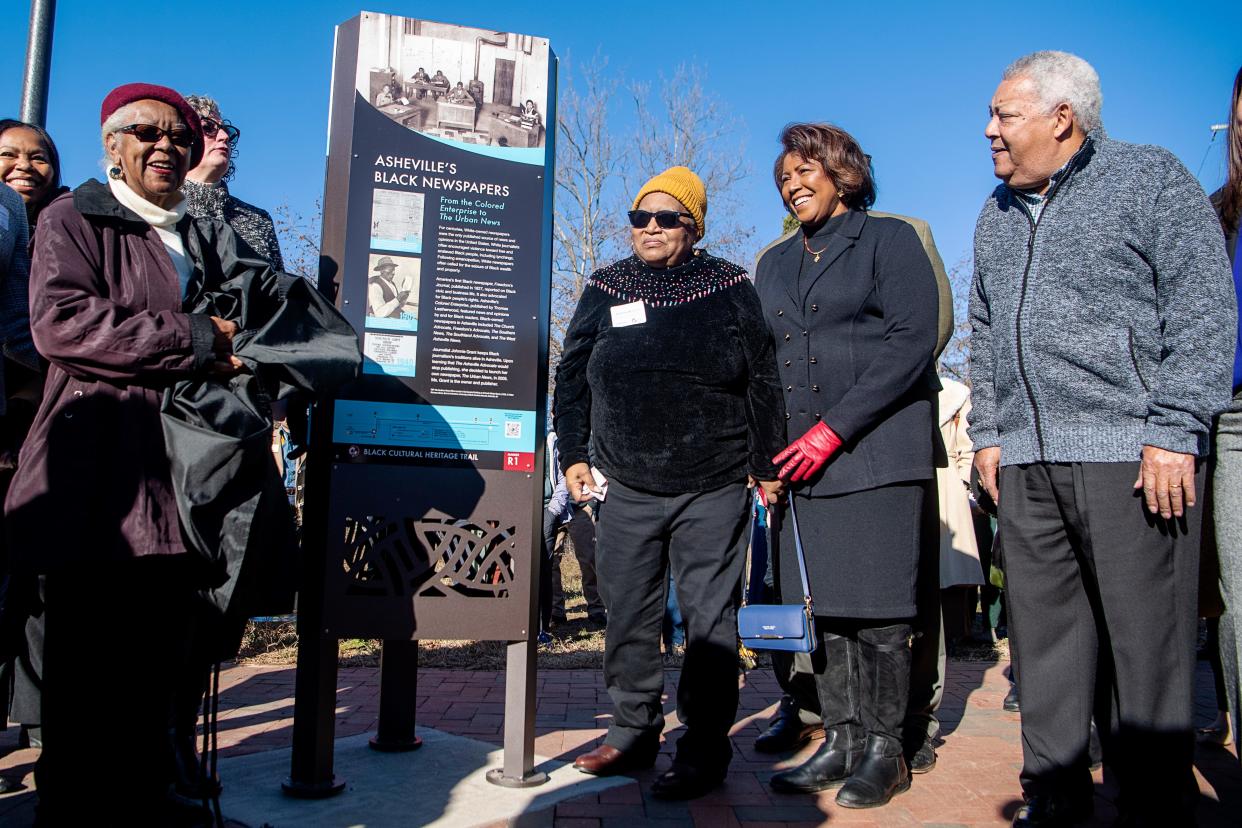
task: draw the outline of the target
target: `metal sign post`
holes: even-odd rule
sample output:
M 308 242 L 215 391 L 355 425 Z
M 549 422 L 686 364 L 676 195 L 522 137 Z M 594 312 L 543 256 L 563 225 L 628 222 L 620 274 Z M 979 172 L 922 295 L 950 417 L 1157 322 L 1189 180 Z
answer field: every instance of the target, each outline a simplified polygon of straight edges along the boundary
M 550 288 L 556 60 L 544 38 L 364 12 L 336 29 L 320 281 L 359 332 L 365 357 L 362 377 L 314 412 L 312 465 L 307 468 L 306 583 L 299 609 L 299 651 L 292 771 L 284 789 L 299 796 L 332 795 L 342 784 L 331 771 L 337 640 L 344 637 L 382 638 L 380 725 L 371 746 L 384 751 L 418 748 L 414 716 L 419 638 L 508 641 L 504 765 L 487 776 L 499 785 L 524 786 L 546 781 L 533 767 L 535 655 L 542 507 Z
M 46 126 L 47 105 L 55 11 L 55 0 L 32 0 L 31 7 L 27 51 L 19 118 L 23 121 L 42 127 Z

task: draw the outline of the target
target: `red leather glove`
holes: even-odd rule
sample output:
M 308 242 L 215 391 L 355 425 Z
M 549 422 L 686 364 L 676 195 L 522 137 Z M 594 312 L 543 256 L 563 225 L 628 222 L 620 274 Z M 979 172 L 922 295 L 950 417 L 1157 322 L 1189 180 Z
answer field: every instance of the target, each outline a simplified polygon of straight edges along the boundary
M 819 422 L 772 459 L 775 464 L 785 463 L 778 474 L 781 478 L 796 482 L 808 479 L 818 472 L 842 445 L 842 439 L 823 422 Z

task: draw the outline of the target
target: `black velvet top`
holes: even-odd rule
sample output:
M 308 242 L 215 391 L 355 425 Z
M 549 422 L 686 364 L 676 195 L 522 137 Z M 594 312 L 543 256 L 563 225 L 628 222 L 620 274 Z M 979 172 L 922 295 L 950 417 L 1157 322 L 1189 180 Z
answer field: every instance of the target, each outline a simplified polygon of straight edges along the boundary
M 555 424 L 563 469 L 588 460 L 588 444 L 595 464 L 607 478 L 660 495 L 704 491 L 743 479 L 748 473 L 761 480 L 775 480 L 778 469 L 770 459 L 785 447 L 784 408 L 771 337 L 755 291 L 743 268 L 702 253 L 676 268 L 651 269 L 634 255 L 591 275 L 568 329 L 556 375 Z M 612 309 L 641 301 L 645 321 L 629 324 Z

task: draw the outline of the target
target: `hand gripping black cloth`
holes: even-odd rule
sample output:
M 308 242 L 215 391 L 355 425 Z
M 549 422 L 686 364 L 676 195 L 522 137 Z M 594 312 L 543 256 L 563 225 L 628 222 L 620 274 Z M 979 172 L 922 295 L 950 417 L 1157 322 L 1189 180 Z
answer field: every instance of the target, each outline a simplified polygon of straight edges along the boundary
M 291 611 L 295 588 L 296 542 L 293 515 L 271 453 L 271 401 L 299 392 L 319 397 L 356 378 L 362 361 L 355 331 L 331 303 L 303 279 L 269 270 L 250 270 L 209 290 L 201 290 L 185 304 L 187 312 L 215 315 L 240 325 L 234 341 L 234 353 L 250 371 L 228 379 L 202 378 L 180 381 L 165 394 L 161 417 L 182 529 L 188 546 L 204 558 L 212 571 L 212 586 L 204 597 L 223 616 L 235 618 Z

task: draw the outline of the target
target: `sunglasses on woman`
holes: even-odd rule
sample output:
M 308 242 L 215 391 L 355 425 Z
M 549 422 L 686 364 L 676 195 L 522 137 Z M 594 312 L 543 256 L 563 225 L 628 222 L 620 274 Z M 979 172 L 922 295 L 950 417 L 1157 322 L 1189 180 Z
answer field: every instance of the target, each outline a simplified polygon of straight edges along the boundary
M 210 139 L 215 138 L 218 132 L 222 130 L 226 133 L 228 143 L 233 143 L 237 141 L 240 135 L 240 130 L 230 123 L 217 121 L 209 118 L 201 119 L 202 130 L 205 138 Z
M 180 147 L 191 147 L 194 142 L 194 134 L 192 130 L 184 127 L 175 128 L 171 130 L 165 130 L 155 125 L 138 123 L 125 126 L 116 131 L 130 134 L 142 143 L 153 144 L 158 143 L 163 136 L 167 135 L 171 143 Z
M 632 227 L 639 229 L 647 227 L 654 216 L 658 228 L 673 229 L 679 226 L 681 217 L 693 219 L 693 215 L 687 213 L 670 210 L 662 210 L 653 212 L 645 210 L 630 210 L 627 214 Z

